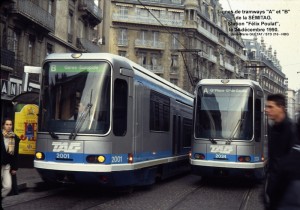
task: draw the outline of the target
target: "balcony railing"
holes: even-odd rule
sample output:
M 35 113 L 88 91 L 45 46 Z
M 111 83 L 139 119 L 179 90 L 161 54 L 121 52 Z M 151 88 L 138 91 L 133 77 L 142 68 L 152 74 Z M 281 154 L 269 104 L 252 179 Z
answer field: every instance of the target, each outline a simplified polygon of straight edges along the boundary
M 233 72 L 234 72 L 234 66 L 226 62 L 225 63 L 225 68 L 230 71 Z
M 234 54 L 235 54 L 235 49 L 233 47 L 226 43 L 226 45 L 225 46 L 228 51 Z
M 154 73 L 164 74 L 162 73 L 164 73 L 164 67 L 159 65 L 142 65 L 143 67 L 149 70 Z
M 100 47 L 91 41 L 87 39 L 83 38 L 77 38 L 77 47 L 87 52 L 100 52 Z
M 119 39 L 118 42 L 118 46 L 128 46 L 128 40 L 126 39 Z
M 165 44 L 164 42 L 149 40 L 144 40 L 136 39 L 135 42 L 135 47 L 140 48 L 156 49 L 160 49 L 161 50 L 165 49 Z
M 213 55 L 208 55 L 208 60 L 209 60 L 214 63 L 217 63 L 217 57 Z
M 35 4 L 30 1 L 26 0 L 18 0 L 14 5 L 12 12 L 14 13 L 18 13 L 24 16 L 33 22 L 37 23 L 42 26 L 48 30 L 53 32 L 55 28 L 54 23 L 55 25 L 55 20 L 53 16 L 45 10 L 39 6 Z
M 78 7 L 80 11 L 86 11 L 88 15 L 89 19 L 95 24 L 93 25 L 98 25 L 102 20 L 102 10 L 100 10 L 94 2 L 93 0 L 80 0 Z M 85 16 L 84 14 L 83 16 Z
M 160 23 L 153 17 L 151 16 L 145 17 L 135 14 L 137 15 L 127 15 L 113 14 L 112 17 L 113 21 L 127 22 L 134 23 L 146 24 L 155 25 L 160 25 Z M 159 17 L 158 19 L 163 25 L 168 26 L 180 27 L 183 26 L 183 20 L 178 20 L 170 19 L 166 16 L 167 17 Z
M 218 37 L 214 35 L 205 29 L 201 26 L 198 26 L 197 30 L 202 34 L 206 36 L 208 38 L 216 43 L 219 43 L 219 41 Z
M 1 47 L 1 65 L 6 66 L 12 68 L 14 67 L 15 59 L 15 53 L 12 51 L 6 49 L 2 49 Z

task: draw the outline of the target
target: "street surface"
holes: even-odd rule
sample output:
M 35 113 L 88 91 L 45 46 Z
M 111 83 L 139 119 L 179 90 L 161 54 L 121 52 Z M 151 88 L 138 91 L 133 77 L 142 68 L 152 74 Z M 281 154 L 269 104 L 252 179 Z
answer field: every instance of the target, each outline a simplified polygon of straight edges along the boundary
M 30 209 L 48 210 L 73 209 L 84 209 L 95 210 L 99 209 L 128 210 L 142 209 L 157 210 L 191 210 L 195 209 L 214 210 L 236 210 L 264 210 L 262 195 L 263 189 L 263 184 L 255 184 L 245 180 L 224 180 L 214 179 L 206 181 L 195 175 L 187 174 L 162 181 L 159 181 L 150 187 L 141 187 L 131 190 L 129 189 L 116 191 L 110 190 L 101 190 L 93 188 L 71 187 L 53 187 L 45 185 L 45 183 L 40 183 L 23 191 L 18 195 L 8 197 L 4 199 L 3 206 L 5 210 Z

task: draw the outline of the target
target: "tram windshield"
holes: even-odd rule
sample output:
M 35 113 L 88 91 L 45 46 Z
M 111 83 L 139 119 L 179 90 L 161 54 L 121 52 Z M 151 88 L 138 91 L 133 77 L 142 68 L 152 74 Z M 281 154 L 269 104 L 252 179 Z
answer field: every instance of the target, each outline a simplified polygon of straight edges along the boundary
M 251 140 L 253 136 L 253 90 L 249 87 L 225 86 L 201 86 L 198 90 L 196 108 L 195 131 L 195 137 L 198 138 L 218 139 L 237 140 Z
M 110 111 L 111 77 L 111 69 L 109 64 L 104 62 L 63 62 L 53 61 L 45 64 L 43 69 L 42 92 L 40 107 L 39 124 L 39 130 L 49 132 L 72 133 L 89 133 L 104 134 L 108 132 L 110 123 Z

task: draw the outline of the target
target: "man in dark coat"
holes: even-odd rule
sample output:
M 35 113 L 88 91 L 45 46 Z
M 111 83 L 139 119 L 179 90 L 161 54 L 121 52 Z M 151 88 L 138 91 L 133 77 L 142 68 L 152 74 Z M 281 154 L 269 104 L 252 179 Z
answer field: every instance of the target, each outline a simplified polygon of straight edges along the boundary
M 270 202 L 267 208 L 272 209 L 278 209 L 278 205 L 282 198 L 284 190 L 286 186 L 286 182 L 280 178 L 281 174 L 281 168 L 280 161 L 284 158 L 290 153 L 292 148 L 296 141 L 296 132 L 295 125 L 287 115 L 286 110 L 286 100 L 284 95 L 280 94 L 272 94 L 267 97 L 266 108 L 265 110 L 269 120 L 271 120 L 273 124 L 268 128 L 268 168 L 267 187 L 266 192 L 269 198 Z
M 282 161 L 280 165 L 281 165 L 282 170 L 281 174 L 281 178 L 287 182 L 286 189 L 284 193 L 283 197 L 279 205 L 279 210 L 299 210 L 300 208 L 300 118 L 299 116 L 297 125 L 298 135 L 298 140 L 294 146 L 293 147 L 290 154 L 285 158 Z

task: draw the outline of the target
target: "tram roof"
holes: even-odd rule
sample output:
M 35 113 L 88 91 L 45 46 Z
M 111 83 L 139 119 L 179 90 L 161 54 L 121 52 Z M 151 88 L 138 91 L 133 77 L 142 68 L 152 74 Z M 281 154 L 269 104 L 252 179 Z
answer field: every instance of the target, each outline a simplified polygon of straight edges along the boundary
M 124 65 L 124 68 L 128 68 L 130 67 L 135 70 L 138 70 L 145 74 L 166 85 L 173 89 L 174 89 L 184 94 L 189 97 L 194 98 L 193 94 L 190 93 L 184 90 L 170 82 L 157 75 L 149 70 L 134 62 L 127 58 L 117 55 L 109 53 L 53 53 L 48 55 L 45 59 L 45 61 L 54 60 L 72 60 L 70 59 L 77 60 L 99 60 L 104 59 L 109 61 L 112 63 L 123 61 L 124 61 L 124 64 L 128 64 L 128 67 Z M 74 58 L 73 56 L 77 54 L 77 55 L 80 55 L 79 58 Z

